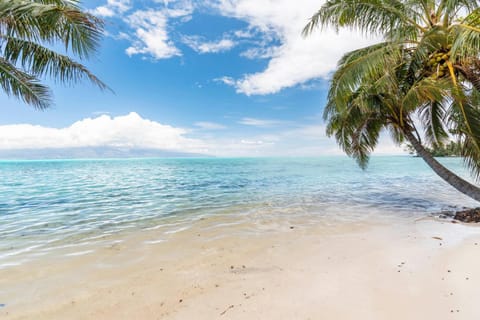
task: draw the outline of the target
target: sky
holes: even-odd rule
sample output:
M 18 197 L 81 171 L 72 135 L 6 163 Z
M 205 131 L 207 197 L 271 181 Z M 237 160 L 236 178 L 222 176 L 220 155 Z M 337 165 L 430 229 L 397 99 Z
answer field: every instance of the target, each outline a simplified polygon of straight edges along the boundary
M 307 38 L 301 37 L 301 29 L 324 1 L 312 0 L 146 0 L 141 1 L 119 0 L 88 0 L 81 3 L 82 7 L 106 21 L 105 35 L 97 55 L 85 63 L 89 69 L 110 86 L 114 92 L 100 90 L 86 82 L 69 87 L 46 80 L 52 86 L 55 103 L 53 107 L 44 111 L 36 110 L 2 94 L 0 100 L 0 150 L 36 149 L 48 151 L 57 148 L 145 148 L 217 156 L 312 156 L 341 153 L 333 138 L 326 137 L 322 114 L 330 77 L 339 58 L 346 52 L 378 42 L 374 37 L 366 38 L 352 31 L 318 30 Z M 398 153 L 402 150 L 395 147 L 386 136 L 381 141 L 377 153 Z

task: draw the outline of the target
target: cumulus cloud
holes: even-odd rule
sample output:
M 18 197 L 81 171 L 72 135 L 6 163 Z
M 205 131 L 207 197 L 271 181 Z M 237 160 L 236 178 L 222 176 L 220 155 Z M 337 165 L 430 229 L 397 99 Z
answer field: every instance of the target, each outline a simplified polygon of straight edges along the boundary
M 176 46 L 170 35 L 171 23 L 176 20 L 187 21 L 195 8 L 190 0 L 156 0 L 150 3 L 147 8 L 138 9 L 132 13 L 133 7 L 131 0 L 108 0 L 105 4 L 89 11 L 98 16 L 113 19 L 118 19 L 127 25 L 129 30 L 115 33 L 109 33 L 115 40 L 128 40 L 131 44 L 125 51 L 129 56 L 136 55 L 149 56 L 156 60 L 170 58 L 181 55 L 181 51 Z
M 201 54 L 210 53 L 215 53 L 224 52 L 229 50 L 233 48 L 236 44 L 233 40 L 227 38 L 221 39 L 217 41 L 208 41 L 204 38 L 199 36 L 183 36 L 183 42 L 195 51 Z
M 169 15 L 167 10 L 156 10 L 150 9 L 148 10 L 138 10 L 126 18 L 126 21 L 131 28 L 135 29 L 135 39 L 131 46 L 126 49 L 126 53 L 130 56 L 137 54 L 149 55 L 156 59 L 163 59 L 181 55 L 181 52 L 169 38 L 168 29 L 167 31 Z
M 212 122 L 195 122 L 195 126 L 205 130 L 206 134 L 201 130 L 190 130 L 176 127 L 143 118 L 133 111 L 126 115 L 114 117 L 106 115 L 80 120 L 65 128 L 54 128 L 28 124 L 0 125 L 0 152 L 10 151 L 33 150 L 43 151 L 80 148 L 88 148 L 134 150 L 142 149 L 221 156 L 312 156 L 338 154 L 343 154 L 333 139 L 326 137 L 324 125 L 307 125 L 295 127 L 281 127 L 267 134 L 250 134 L 246 131 L 237 133 L 229 132 L 224 125 Z M 382 134 L 376 154 L 403 154 L 403 150 L 392 143 L 387 134 Z M 263 127 L 273 127 L 283 121 L 277 120 L 264 120 L 249 118 L 241 119 L 245 124 Z M 222 130 L 222 135 L 213 136 L 209 134 L 209 130 Z
M 106 114 L 95 118 L 88 118 L 78 121 L 66 128 L 52 128 L 28 124 L 0 125 L 0 150 L 29 149 L 67 148 L 94 147 L 137 148 L 146 148 L 197 153 L 203 153 L 207 151 L 205 143 L 199 140 L 186 137 L 187 130 L 166 125 L 140 117 L 137 113 L 133 112 L 124 116 L 111 117 Z
M 94 15 L 102 17 L 112 17 L 116 15 L 120 15 L 127 11 L 131 8 L 131 1 L 129 0 L 107 0 L 107 2 L 105 5 L 99 6 L 92 10 L 91 11 Z
M 200 1 L 184 0 L 157 0 L 141 3 L 135 12 L 131 13 L 131 0 L 107 0 L 106 4 L 95 9 L 96 14 L 106 17 L 123 19 L 129 28 L 128 37 L 120 37 L 131 42 L 125 52 L 129 55 L 139 55 L 157 60 L 170 58 L 183 55 L 176 42 L 183 42 L 200 54 L 225 52 L 240 44 L 244 50 L 240 56 L 249 59 L 267 59 L 268 65 L 262 70 L 228 79 L 225 83 L 235 88 L 237 92 L 249 95 L 264 95 L 277 93 L 283 89 L 306 83 L 313 79 L 328 78 L 335 69 L 337 61 L 345 52 L 377 42 L 380 39 L 366 39 L 354 32 L 343 30 L 338 34 L 333 30 L 326 30 L 315 32 L 307 38 L 301 37 L 301 32 L 308 19 L 325 1 L 321 0 L 276 0 L 207 0 Z M 202 11 L 247 22 L 247 27 L 230 32 L 228 37 L 221 39 L 212 39 L 191 35 L 179 35 L 175 27 L 195 17 L 193 13 Z
M 256 73 L 247 74 L 234 81 L 233 85 L 239 93 L 250 95 L 256 94 L 260 95 L 276 93 L 285 88 L 291 87 L 318 78 L 327 78 L 335 68 L 338 60 L 345 52 L 374 43 L 377 39 L 364 39 L 354 32 L 343 31 L 338 34 L 332 30 L 327 30 L 320 32 L 315 32 L 312 36 L 305 38 L 301 37 L 301 32 L 309 17 L 321 6 L 324 1 L 306 0 L 278 0 L 273 4 L 271 0 L 218 0 L 214 3 L 220 14 L 246 21 L 250 27 L 279 41 L 281 45 L 264 48 L 251 49 L 243 54 L 248 57 L 271 57 L 266 69 Z

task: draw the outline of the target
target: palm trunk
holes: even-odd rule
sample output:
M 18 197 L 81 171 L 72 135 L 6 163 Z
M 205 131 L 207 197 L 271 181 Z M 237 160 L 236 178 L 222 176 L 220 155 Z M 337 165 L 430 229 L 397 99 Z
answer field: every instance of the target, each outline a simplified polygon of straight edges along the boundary
M 465 180 L 455 174 L 439 163 L 422 145 L 414 135 L 410 132 L 405 132 L 405 136 L 412 145 L 416 151 L 419 156 L 432 168 L 434 172 L 444 180 L 456 189 L 466 195 L 476 200 L 476 201 L 480 201 L 480 188 Z

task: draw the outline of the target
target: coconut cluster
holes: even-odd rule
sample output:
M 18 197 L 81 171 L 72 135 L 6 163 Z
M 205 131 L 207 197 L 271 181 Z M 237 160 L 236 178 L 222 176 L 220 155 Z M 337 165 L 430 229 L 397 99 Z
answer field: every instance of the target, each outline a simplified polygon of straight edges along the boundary
M 448 69 L 447 62 L 450 58 L 450 54 L 452 46 L 450 45 L 445 48 L 440 49 L 430 54 L 429 59 L 427 62 L 427 67 L 432 74 L 431 77 L 434 79 L 442 78 L 448 74 Z

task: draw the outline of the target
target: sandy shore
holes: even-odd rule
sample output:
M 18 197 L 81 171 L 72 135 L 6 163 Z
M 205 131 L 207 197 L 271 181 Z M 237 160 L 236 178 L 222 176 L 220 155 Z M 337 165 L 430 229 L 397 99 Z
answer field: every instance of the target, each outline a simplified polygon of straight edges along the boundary
M 480 319 L 478 300 L 480 293 L 480 228 L 427 219 L 414 221 L 403 219 L 388 221 L 302 225 L 292 223 L 261 231 L 247 224 L 221 223 L 213 219 L 200 220 L 193 228 L 158 239 L 158 231 L 153 230 L 120 236 L 117 244 L 97 247 L 94 252 L 84 251 L 77 254 L 57 254 L 19 266 L 0 270 L 0 317 L 8 319 L 316 319 Z

